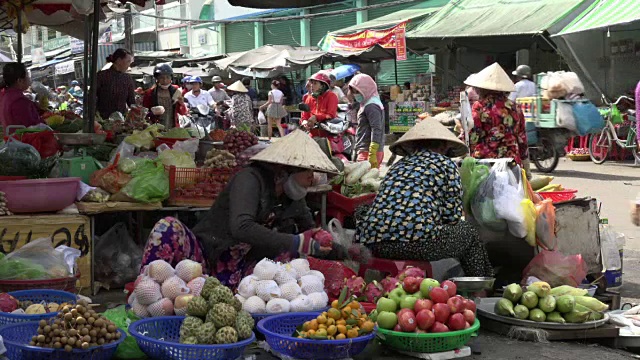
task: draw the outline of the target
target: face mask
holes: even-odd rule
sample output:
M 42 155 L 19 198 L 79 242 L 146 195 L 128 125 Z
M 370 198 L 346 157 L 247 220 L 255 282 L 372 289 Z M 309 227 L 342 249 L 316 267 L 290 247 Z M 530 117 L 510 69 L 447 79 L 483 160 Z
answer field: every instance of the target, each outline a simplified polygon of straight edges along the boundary
M 360 103 L 364 101 L 364 96 L 361 94 L 355 94 L 354 97 L 356 101 Z
M 303 199 L 307 193 L 307 189 L 294 180 L 294 178 L 291 174 L 286 181 L 283 186 L 284 193 L 292 200 L 297 201 Z
M 165 90 L 169 88 L 170 86 L 170 84 L 166 84 L 168 85 L 159 85 L 161 89 L 164 89 Z
M 186 87 L 189 91 L 190 90 L 193 88 L 193 85 L 187 84 Z

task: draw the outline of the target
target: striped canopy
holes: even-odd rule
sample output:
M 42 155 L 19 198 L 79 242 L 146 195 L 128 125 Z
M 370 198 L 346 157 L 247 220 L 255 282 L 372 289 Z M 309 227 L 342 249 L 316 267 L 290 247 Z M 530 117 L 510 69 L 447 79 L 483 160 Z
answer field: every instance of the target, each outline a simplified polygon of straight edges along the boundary
M 560 32 L 556 36 L 564 35 L 579 32 L 595 29 L 599 29 L 617 25 L 627 24 L 635 21 L 640 20 L 640 0 L 601 0 L 597 1 Z

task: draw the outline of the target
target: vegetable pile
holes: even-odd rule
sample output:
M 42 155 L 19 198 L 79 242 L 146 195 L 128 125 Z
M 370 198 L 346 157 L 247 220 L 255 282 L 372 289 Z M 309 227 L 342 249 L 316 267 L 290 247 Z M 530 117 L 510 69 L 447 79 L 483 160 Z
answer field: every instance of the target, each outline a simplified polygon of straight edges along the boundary
M 190 139 L 191 137 L 190 133 L 185 129 L 183 128 L 173 128 L 162 134 L 158 137 L 160 138 L 179 139 Z
M 376 309 L 370 314 L 371 318 L 376 320 L 380 328 L 394 331 L 414 333 L 437 333 L 462 330 L 469 328 L 475 322 L 476 316 L 476 302 L 456 294 L 457 290 L 456 284 L 448 280 L 440 284 L 436 279 L 424 278 L 425 272 L 418 268 L 409 268 L 404 277 L 397 286 L 385 296 L 378 299 Z
M 214 129 L 216 130 L 212 130 L 209 134 L 209 136 L 214 142 L 224 141 L 225 135 L 226 137 L 226 133 L 224 130 L 220 129 Z
M 344 168 L 344 172 L 334 178 L 331 182 L 334 185 L 341 185 L 341 194 L 348 197 L 352 198 L 365 195 L 372 193 L 376 193 L 379 189 L 381 184 L 380 173 L 378 169 L 371 169 L 371 164 L 367 161 L 359 162 L 346 164 Z
M 86 349 L 110 343 L 120 339 L 121 335 L 114 323 L 89 308 L 88 303 L 81 300 L 77 305 L 66 305 L 55 319 L 48 320 L 41 320 L 37 332 L 33 337 L 29 345 L 46 348 L 61 349 L 70 353 L 73 349 Z
M 581 323 L 603 319 L 603 312 L 608 309 L 608 305 L 604 304 L 596 299 L 589 296 L 587 290 L 564 285 L 553 288 L 546 282 L 538 281 L 528 286 L 525 293 L 519 284 L 512 284 L 506 287 L 502 298 L 495 305 L 494 310 L 497 315 L 538 322 L 567 323 Z
M 50 313 L 62 311 L 65 306 L 72 306 L 72 304 L 66 303 L 59 304 L 54 302 L 48 302 L 34 303 L 31 301 L 20 301 L 7 293 L 0 293 L 0 311 L 3 312 L 17 314 L 24 314 L 29 315 Z
M 309 262 L 305 259 L 295 259 L 288 263 L 284 264 L 277 263 L 265 258 L 256 265 L 252 274 L 242 279 L 239 284 L 237 298 L 243 305 L 243 310 L 253 314 L 299 312 L 319 310 L 327 307 L 328 297 L 324 290 L 324 275 L 318 271 L 310 270 Z
M 224 146 L 226 150 L 227 150 L 235 156 L 239 155 L 241 153 L 246 149 L 254 145 L 258 144 L 258 138 L 254 135 L 248 132 L 231 129 L 226 134 L 224 138 Z
M 204 163 L 204 167 L 213 168 L 227 168 L 225 169 L 233 168 L 237 166 L 236 157 L 227 150 L 212 149 L 207 152 Z

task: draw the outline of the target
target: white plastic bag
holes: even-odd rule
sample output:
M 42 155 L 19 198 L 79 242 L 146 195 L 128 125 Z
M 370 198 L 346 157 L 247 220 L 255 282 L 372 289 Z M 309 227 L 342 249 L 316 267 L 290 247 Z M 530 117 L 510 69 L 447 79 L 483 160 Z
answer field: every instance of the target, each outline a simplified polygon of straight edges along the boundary
M 600 228 L 601 250 L 602 255 L 603 263 L 605 270 L 618 270 L 622 267 L 618 244 L 618 234 L 610 226 L 602 223 L 599 227 Z
M 258 114 L 258 123 L 262 125 L 267 123 L 267 120 L 265 115 L 263 111 L 261 109 Z
M 516 167 L 513 171 L 509 168 L 506 161 L 502 161 L 494 165 L 496 178 L 493 184 L 494 188 L 494 207 L 497 218 L 506 220 L 510 233 L 519 238 L 524 238 L 527 234 L 527 229 L 524 214 L 520 204 L 525 197 L 524 190 L 522 183 L 520 167 Z
M 566 89 L 568 94 L 583 94 L 585 91 L 584 86 L 575 72 L 564 72 L 559 74 Z
M 562 127 L 567 129 L 573 132 L 577 132 L 577 128 L 575 118 L 573 114 L 573 108 L 571 104 L 561 102 L 557 102 L 557 110 L 558 108 L 557 114 L 558 124 Z
M 195 155 L 198 150 L 199 144 L 199 140 L 197 139 L 190 139 L 182 141 L 178 141 L 173 145 L 173 149 L 183 151 L 189 153 L 195 160 Z

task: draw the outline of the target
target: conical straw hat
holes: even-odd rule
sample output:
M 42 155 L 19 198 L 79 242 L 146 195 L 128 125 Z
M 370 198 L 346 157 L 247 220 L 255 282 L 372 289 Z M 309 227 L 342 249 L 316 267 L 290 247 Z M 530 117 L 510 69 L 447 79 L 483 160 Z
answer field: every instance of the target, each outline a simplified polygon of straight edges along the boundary
M 402 156 L 406 156 L 410 154 L 413 147 L 410 145 L 417 145 L 417 143 L 426 142 L 430 140 L 448 141 L 452 151 L 452 157 L 458 157 L 468 153 L 468 147 L 460 140 L 447 128 L 438 121 L 432 118 L 426 118 L 414 126 L 392 145 L 390 146 L 390 150 L 397 155 Z
M 471 86 L 484 89 L 505 92 L 511 92 L 515 91 L 515 85 L 508 75 L 498 63 L 494 63 L 476 74 L 471 75 L 465 80 L 465 84 Z
M 288 166 L 308 169 L 320 172 L 334 173 L 338 173 L 338 169 L 334 165 L 316 142 L 312 140 L 308 134 L 300 130 L 296 130 L 275 142 L 251 158 L 252 161 L 257 161 Z
M 237 81 L 234 83 L 228 87 L 227 86 L 227 90 L 244 93 L 246 93 L 248 92 L 247 88 L 243 85 L 241 81 Z

